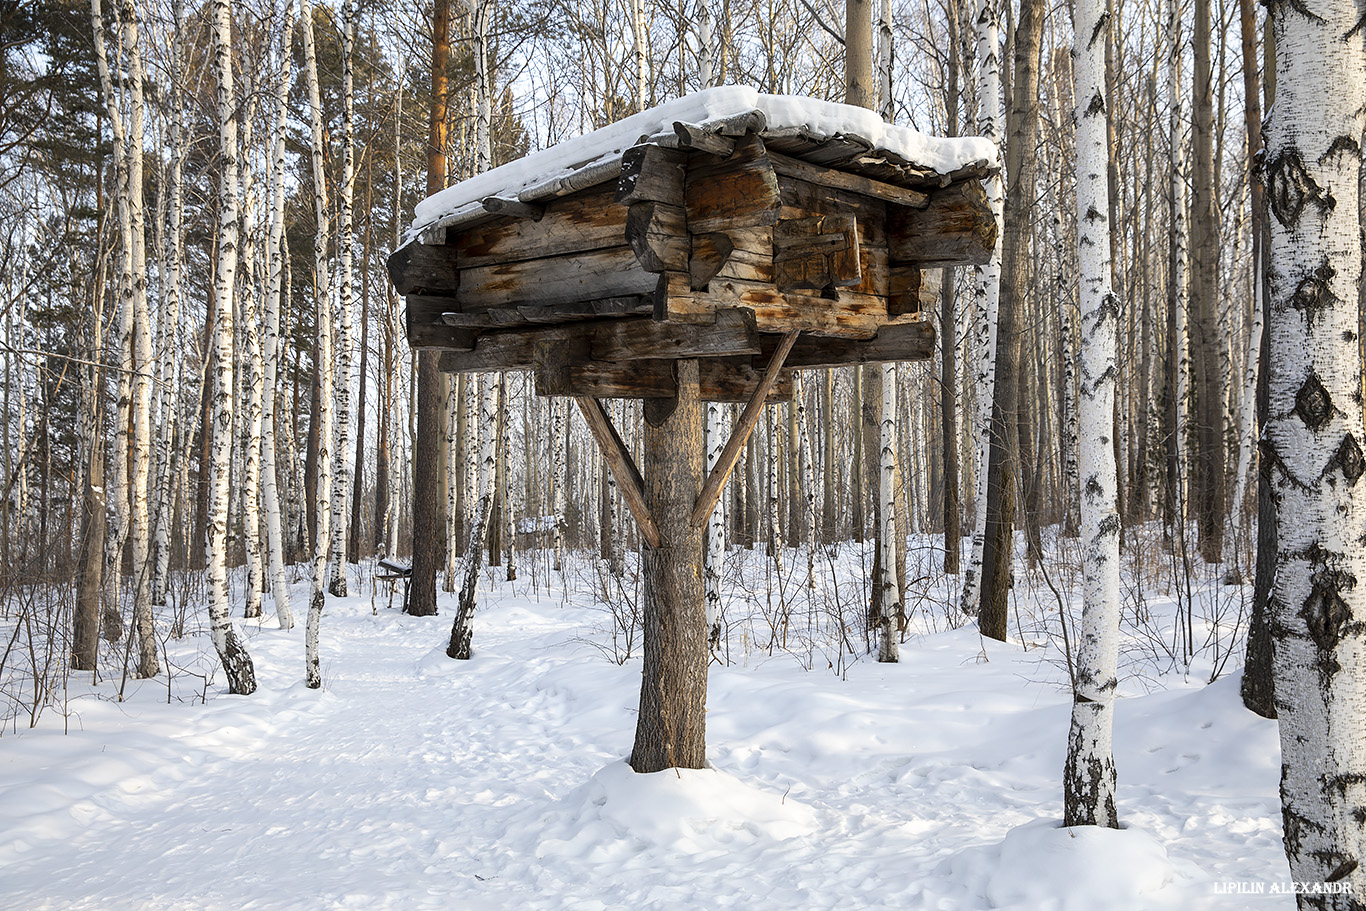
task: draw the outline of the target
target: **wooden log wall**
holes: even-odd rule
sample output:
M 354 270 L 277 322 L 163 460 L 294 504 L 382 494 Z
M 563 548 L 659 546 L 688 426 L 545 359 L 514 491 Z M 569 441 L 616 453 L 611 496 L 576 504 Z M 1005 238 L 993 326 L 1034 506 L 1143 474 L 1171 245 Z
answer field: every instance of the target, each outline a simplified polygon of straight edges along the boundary
M 485 199 L 484 221 L 431 236 L 445 243 L 409 243 L 391 256 L 388 269 L 405 301 L 410 345 L 443 350 L 441 369 L 453 372 L 533 369 L 539 394 L 668 399 L 677 390 L 673 364 L 683 358 L 700 360 L 700 392 L 704 400 L 744 401 L 753 393 L 779 333 L 803 330 L 771 397 L 790 396 L 792 369 L 930 357 L 933 350 L 933 328 L 916 320 L 935 303 L 938 288 L 926 280 L 926 270 L 984 262 L 993 250 L 996 227 L 977 176 L 941 186 L 905 187 L 878 179 L 893 172 L 874 166 L 869 174 L 829 168 L 822 161 L 847 162 L 852 153 L 837 139 L 793 157 L 768 149 L 761 135 L 722 136 L 677 124 L 678 148 L 648 143 L 625 152 L 615 179 L 541 203 L 508 198 Z

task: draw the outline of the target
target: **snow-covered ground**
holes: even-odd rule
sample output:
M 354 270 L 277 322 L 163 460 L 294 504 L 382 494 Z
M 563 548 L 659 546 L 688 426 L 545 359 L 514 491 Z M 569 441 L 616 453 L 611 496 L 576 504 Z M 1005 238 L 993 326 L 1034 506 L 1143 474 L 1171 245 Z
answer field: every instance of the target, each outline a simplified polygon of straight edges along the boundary
M 835 643 L 839 617 L 857 615 L 852 592 L 862 556 L 847 546 L 815 597 L 807 595 L 804 558 L 789 551 L 785 587 L 792 611 L 772 605 L 762 553 L 732 554 L 729 583 L 730 665 L 714 664 L 709 678 L 708 770 L 636 776 L 623 763 L 632 741 L 640 666 L 594 591 L 603 577 L 584 556 L 564 584 L 543 566 L 512 584 L 485 577 L 471 662 L 443 656 L 455 596 L 444 596 L 439 617 L 408 618 L 353 576 L 351 598 L 329 600 L 323 627 L 324 690 L 304 689 L 302 629 L 280 633 L 271 621 L 241 623 L 262 687 L 250 698 L 226 696 L 220 671 L 205 687 L 186 668 L 212 669 L 203 635 L 169 642 L 176 676 L 132 683 L 120 704 L 117 680 L 92 687 L 73 677 L 68 714 L 49 709 L 35 730 L 9 728 L 0 739 L 0 909 L 620 909 L 631 908 L 862 909 L 1291 909 L 1292 897 L 1267 893 L 1290 878 L 1280 843 L 1277 728 L 1240 707 L 1236 666 L 1214 683 L 1170 669 L 1173 603 L 1159 590 L 1126 589 L 1131 617 L 1147 612 L 1150 637 L 1130 622 L 1116 732 L 1122 831 L 1060 830 L 1062 764 L 1069 713 L 1065 666 L 1047 638 L 1057 605 L 1049 588 L 1023 577 L 1013 644 L 983 642 L 972 628 L 947 628 L 941 580 L 924 548 L 912 552 L 912 591 L 923 591 L 899 665 L 880 665 Z M 307 585 L 293 588 L 301 610 Z

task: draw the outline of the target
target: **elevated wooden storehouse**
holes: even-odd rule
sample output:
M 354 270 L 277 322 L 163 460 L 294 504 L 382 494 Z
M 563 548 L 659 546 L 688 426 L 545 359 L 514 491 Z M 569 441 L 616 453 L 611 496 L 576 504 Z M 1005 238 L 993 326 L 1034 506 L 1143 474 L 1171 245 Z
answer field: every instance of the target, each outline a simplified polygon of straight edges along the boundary
M 925 270 L 986 262 L 998 231 L 981 182 L 996 166 L 993 145 L 980 139 L 936 139 L 884 123 L 868 110 L 809 99 L 762 95 L 750 89 L 727 86 L 690 95 L 460 183 L 420 203 L 409 238 L 389 259 L 390 278 L 406 300 L 406 328 L 413 348 L 440 349 L 445 372 L 533 370 L 537 394 L 575 397 L 646 539 L 645 677 L 632 765 L 639 771 L 703 764 L 706 654 L 701 572 L 702 528 L 765 404 L 791 395 L 791 370 L 929 358 L 934 344 L 934 327 L 918 316 L 935 295 Z M 704 478 L 700 400 L 748 403 L 715 470 Z M 638 470 L 598 399 L 616 397 L 645 399 L 644 471 Z

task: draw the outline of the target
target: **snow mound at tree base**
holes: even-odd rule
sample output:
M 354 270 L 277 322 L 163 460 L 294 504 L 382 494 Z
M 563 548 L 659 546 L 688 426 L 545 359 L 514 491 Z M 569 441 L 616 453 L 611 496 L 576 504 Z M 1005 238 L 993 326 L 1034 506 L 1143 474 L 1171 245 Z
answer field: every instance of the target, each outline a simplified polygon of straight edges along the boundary
M 578 855 L 601 862 L 620 852 L 624 857 L 652 845 L 691 855 L 724 854 L 735 848 L 802 837 L 818 830 L 816 811 L 782 793 L 753 786 L 727 773 L 710 768 L 700 770 L 672 769 L 646 774 L 635 773 L 626 761 L 618 761 L 604 768 L 561 801 L 545 830 L 538 849 L 538 855 Z
M 1028 908 L 1037 911 L 1091 911 L 1145 907 L 1160 901 L 1157 895 L 1183 878 L 1170 861 L 1165 847 L 1147 833 L 1136 828 L 1114 829 L 1090 826 L 1063 827 L 1058 820 L 1036 820 L 1011 829 L 1001 843 L 976 853 L 976 873 L 990 908 Z

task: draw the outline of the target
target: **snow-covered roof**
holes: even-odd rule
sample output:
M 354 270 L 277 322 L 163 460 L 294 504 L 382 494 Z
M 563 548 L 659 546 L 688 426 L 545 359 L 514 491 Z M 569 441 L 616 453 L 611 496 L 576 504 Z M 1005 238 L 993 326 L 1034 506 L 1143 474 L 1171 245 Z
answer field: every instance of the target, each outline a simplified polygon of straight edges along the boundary
M 590 186 L 617 175 L 624 151 L 643 142 L 676 145 L 675 123 L 691 124 L 706 132 L 728 135 L 757 132 L 770 147 L 795 157 L 810 158 L 806 153 L 816 151 L 819 165 L 862 172 L 888 182 L 910 186 L 940 185 L 962 176 L 981 176 L 996 166 L 997 152 L 992 141 L 979 137 L 939 138 L 886 122 L 868 109 L 806 97 L 767 95 L 745 86 L 722 86 L 693 93 L 633 115 L 618 122 L 513 161 L 442 190 L 419 203 L 406 241 L 434 228 L 457 227 L 490 216 L 482 201 L 491 197 L 533 203 Z

